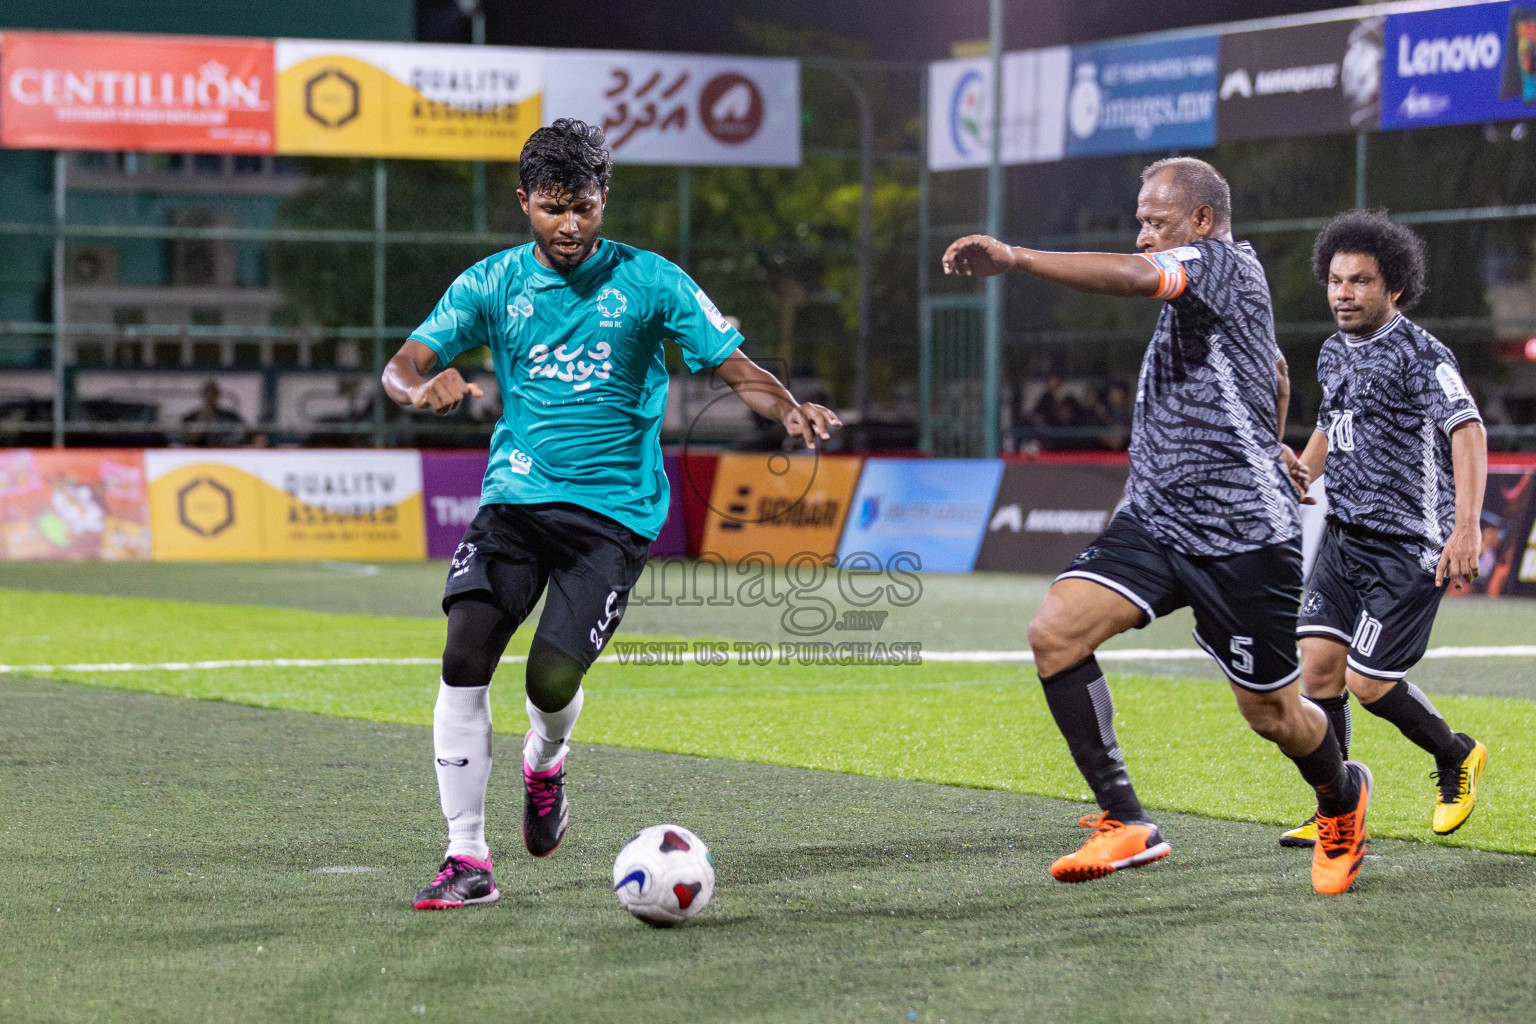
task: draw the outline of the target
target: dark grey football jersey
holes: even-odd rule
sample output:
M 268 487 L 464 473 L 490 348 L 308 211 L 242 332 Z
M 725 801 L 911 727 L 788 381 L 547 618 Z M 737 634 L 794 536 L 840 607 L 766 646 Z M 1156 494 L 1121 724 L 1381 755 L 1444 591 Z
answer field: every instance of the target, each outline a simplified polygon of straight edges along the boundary
M 1262 266 L 1249 244 L 1207 240 L 1147 257 L 1162 270 L 1164 306 L 1140 370 L 1130 446 L 1130 471 L 1127 494 L 1139 518 L 1154 536 L 1183 554 L 1199 556 L 1228 556 L 1288 541 L 1300 534 L 1298 498 L 1283 468 L 1277 431 L 1277 363 L 1281 355 L 1275 339 L 1271 298 Z
M 1324 343 L 1319 358 L 1318 377 L 1323 393 L 1317 428 L 1330 439 L 1325 471 L 1330 519 L 1421 543 L 1421 560 L 1432 569 L 1454 524 L 1455 496 L 1450 434 L 1458 425 L 1482 418 L 1460 376 L 1455 358 L 1439 340 L 1400 314 L 1373 334 L 1358 339 L 1337 332 Z

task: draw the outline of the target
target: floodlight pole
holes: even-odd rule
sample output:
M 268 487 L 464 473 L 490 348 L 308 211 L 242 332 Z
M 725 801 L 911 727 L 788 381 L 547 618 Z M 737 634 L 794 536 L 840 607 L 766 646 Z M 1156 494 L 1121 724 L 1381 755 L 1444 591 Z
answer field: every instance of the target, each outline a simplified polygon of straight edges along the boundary
M 1004 182 L 1001 163 L 1002 109 L 1004 92 L 1002 80 L 1003 0 L 989 0 L 989 48 L 991 83 L 990 135 L 985 233 L 995 238 L 1003 233 Z M 983 384 L 983 457 L 994 458 L 999 452 L 1000 417 L 999 398 L 1004 278 L 1000 275 L 985 279 L 985 318 Z
M 475 161 L 472 165 L 473 224 L 475 233 L 483 235 L 488 233 L 487 194 L 486 167 L 484 161 Z M 471 13 L 472 41 L 473 45 L 485 45 L 485 22 L 483 3 L 477 1 Z

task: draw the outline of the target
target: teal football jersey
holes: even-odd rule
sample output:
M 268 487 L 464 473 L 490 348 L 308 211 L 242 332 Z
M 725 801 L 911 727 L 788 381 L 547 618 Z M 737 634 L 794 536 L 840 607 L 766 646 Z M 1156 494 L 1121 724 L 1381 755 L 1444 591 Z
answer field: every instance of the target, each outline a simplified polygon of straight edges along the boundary
M 469 268 L 452 285 L 412 338 L 432 348 L 443 367 L 460 353 L 481 345 L 489 346 L 504 408 L 494 430 L 480 504 L 566 502 L 604 514 L 651 539 L 660 532 L 670 503 L 659 438 L 668 382 L 662 342 L 676 339 L 691 370 L 717 367 L 742 344 L 743 338 L 683 270 L 654 253 L 604 239 L 590 257 L 567 276 L 539 264 L 531 243 L 493 255 Z

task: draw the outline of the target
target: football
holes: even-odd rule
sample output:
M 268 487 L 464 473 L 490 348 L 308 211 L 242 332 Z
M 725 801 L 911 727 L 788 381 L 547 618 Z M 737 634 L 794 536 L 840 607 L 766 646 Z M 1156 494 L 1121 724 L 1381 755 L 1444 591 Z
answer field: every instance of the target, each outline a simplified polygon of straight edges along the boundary
M 621 906 L 646 924 L 665 928 L 682 922 L 701 913 L 712 897 L 715 879 L 712 859 L 706 845 L 690 830 L 674 824 L 658 824 L 639 831 L 620 851 L 613 866 L 614 891 Z

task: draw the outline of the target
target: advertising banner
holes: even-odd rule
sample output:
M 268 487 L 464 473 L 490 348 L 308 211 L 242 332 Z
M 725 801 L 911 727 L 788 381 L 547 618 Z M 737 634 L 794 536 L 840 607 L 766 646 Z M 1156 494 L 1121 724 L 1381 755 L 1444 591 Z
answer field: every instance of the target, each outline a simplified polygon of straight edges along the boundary
M 9 32 L 0 37 L 0 145 L 10 148 L 230 153 L 269 153 L 273 151 L 275 86 L 272 45 L 268 41 L 168 36 Z
M 325 450 L 170 450 L 145 451 L 144 462 L 149 491 L 155 560 L 413 560 L 425 558 L 421 460 L 417 451 Z
M 1480 575 L 1472 587 L 1473 592 L 1490 596 L 1507 595 L 1536 596 L 1536 466 L 1501 466 L 1494 464 L 1489 467 L 1481 524 L 1483 548 L 1479 564 Z
M 465 531 L 478 512 L 483 479 L 488 463 L 488 451 L 435 451 L 425 450 L 420 452 L 426 527 L 426 556 L 434 559 L 451 558 Z
M 1058 464 L 1014 463 L 1006 465 L 976 563 L 976 570 L 1052 574 L 1064 571 L 1072 558 L 1105 527 L 1124 495 L 1129 468 L 1123 464 Z
M 1209 147 L 1215 143 L 1218 58 L 1218 37 L 1211 35 L 1161 42 L 1092 44 L 1072 48 L 1072 74 L 1067 109 L 1067 153 L 1070 157 Z
M 1372 129 L 1378 124 L 1384 18 L 1344 21 L 1223 35 L 1219 41 L 1220 83 L 1218 98 L 1218 137 L 1222 142 Z
M 684 506 L 685 483 L 682 477 L 682 468 L 680 455 L 668 454 L 663 456 L 665 472 L 667 476 L 670 490 L 669 506 L 667 516 L 660 532 L 650 546 L 649 553 L 650 558 L 685 557 L 688 552 L 688 545 Z
M 791 59 L 709 56 L 619 51 L 550 50 L 546 53 L 544 115 L 545 124 L 559 117 L 574 117 L 603 127 L 616 162 L 658 165 L 719 165 L 798 166 L 801 161 L 799 63 Z
M 434 44 L 397 44 L 281 39 L 275 43 L 278 96 L 276 123 L 278 151 L 291 154 L 477 160 L 515 160 L 528 136 L 541 125 L 544 72 L 544 51 L 520 48 Z
M 1069 47 L 1057 47 L 1002 55 L 1003 84 L 1002 136 L 999 160 L 1008 165 L 1056 161 L 1065 156 L 1066 93 L 1070 59 Z M 992 119 L 991 65 L 988 58 L 966 58 L 932 63 L 929 67 L 928 158 L 931 171 L 983 167 L 989 162 Z
M 784 565 L 797 555 L 809 554 L 821 557 L 834 556 L 860 472 L 861 458 L 804 454 L 764 453 L 721 455 L 715 472 L 704 534 L 702 554 L 715 554 L 732 563 L 754 554 L 768 554 L 776 565 Z
M 1536 2 L 1475 5 L 1389 16 L 1386 21 L 1381 127 L 1386 129 L 1524 119 L 1536 115 Z
M 838 550 L 839 563 L 860 552 L 872 554 L 888 567 L 897 555 L 907 555 L 914 561 L 904 567 L 933 572 L 966 573 L 973 569 L 1005 466 L 1001 459 L 868 459 L 865 464 Z
M 0 450 L 0 561 L 78 561 L 146 559 L 150 557 L 150 522 L 142 454 L 136 450 Z

